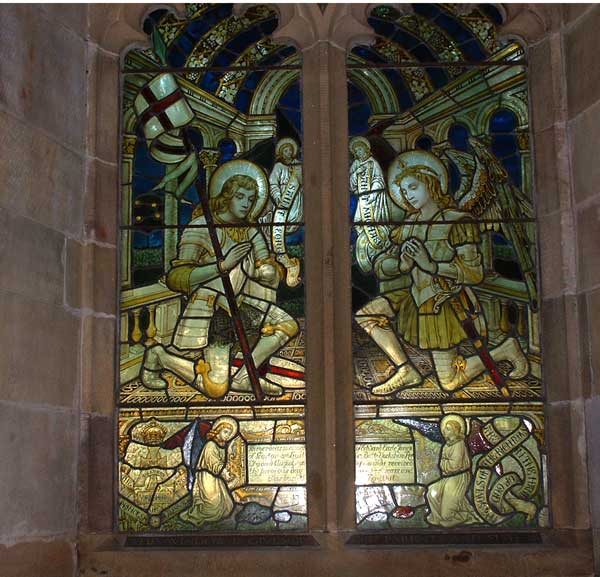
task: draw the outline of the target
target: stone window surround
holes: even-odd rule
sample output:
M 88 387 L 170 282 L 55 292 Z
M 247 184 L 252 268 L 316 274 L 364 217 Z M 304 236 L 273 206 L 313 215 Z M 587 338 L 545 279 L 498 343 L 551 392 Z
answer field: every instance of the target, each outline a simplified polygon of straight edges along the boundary
M 347 212 L 347 152 L 346 50 L 375 37 L 367 22 L 367 11 L 376 4 L 328 4 L 323 13 L 316 4 L 279 4 L 280 26 L 273 36 L 296 44 L 303 57 L 304 174 L 306 205 L 315 209 L 306 218 L 306 276 L 308 388 L 307 419 L 309 526 L 321 546 L 318 550 L 238 550 L 224 554 L 207 551 L 149 552 L 120 550 L 113 530 L 113 403 L 115 365 L 112 345 L 118 310 L 117 299 L 118 193 L 120 61 L 127 50 L 148 40 L 140 30 L 144 15 L 159 5 L 91 5 L 90 24 L 87 175 L 94 202 L 86 218 L 86 232 L 92 241 L 79 257 L 81 279 L 78 287 L 82 307 L 95 312 L 83 330 L 83 364 L 80 523 L 80 556 L 84 565 L 110 569 L 109 575 L 154 575 L 159 562 L 163 576 L 189 574 L 190 568 L 210 566 L 214 574 L 275 575 L 283 563 L 288 575 L 305 575 L 308 567 L 313 575 L 362 574 L 393 575 L 401 562 L 406 574 L 437 575 L 461 566 L 478 575 L 492 575 L 493 568 L 501 567 L 504 575 L 554 574 L 569 575 L 592 573 L 592 553 L 583 407 L 583 400 L 589 393 L 581 353 L 581 303 L 576 290 L 576 244 L 567 129 L 566 84 L 556 9 L 549 5 L 506 5 L 507 18 L 501 33 L 521 39 L 528 48 L 531 113 L 542 294 L 542 334 L 545 388 L 548 399 L 546 433 L 549 450 L 551 506 L 554 529 L 544 530 L 544 546 L 518 546 L 519 555 L 508 547 L 452 547 L 375 548 L 368 551 L 343 546 L 354 527 L 353 449 L 354 445 L 352 401 L 351 326 L 350 251 L 343 239 L 350 239 Z M 242 13 L 250 4 L 235 6 Z

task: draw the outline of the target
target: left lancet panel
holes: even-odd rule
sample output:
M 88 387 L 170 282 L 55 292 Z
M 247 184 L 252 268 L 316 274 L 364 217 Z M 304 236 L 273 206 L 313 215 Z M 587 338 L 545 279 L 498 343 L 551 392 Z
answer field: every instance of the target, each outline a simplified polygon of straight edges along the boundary
M 233 14 L 232 5 L 188 5 L 185 17 L 161 9 L 151 13 L 144 25 L 151 47 L 128 52 L 123 67 L 121 183 L 121 259 L 118 493 L 118 527 L 123 532 L 297 531 L 307 529 L 305 426 L 304 237 L 300 56 L 294 48 L 277 43 L 270 36 L 277 26 L 277 13 L 270 6 L 253 6 L 240 16 Z

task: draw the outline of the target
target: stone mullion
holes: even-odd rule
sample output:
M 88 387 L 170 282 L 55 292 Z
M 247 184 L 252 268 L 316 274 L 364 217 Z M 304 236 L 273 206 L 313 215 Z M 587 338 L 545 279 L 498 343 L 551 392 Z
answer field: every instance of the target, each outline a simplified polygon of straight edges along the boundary
M 334 280 L 333 294 L 335 339 L 332 344 L 336 362 L 336 439 L 337 523 L 340 530 L 353 530 L 355 526 L 355 493 L 353 384 L 354 378 L 352 351 L 352 296 L 349 204 L 348 113 L 346 63 L 346 52 L 329 44 L 328 64 L 330 125 L 331 132 L 330 165 L 332 172 L 332 205 L 331 216 L 332 220 Z
M 354 524 L 352 393 L 350 271 L 349 227 L 347 201 L 347 145 L 345 52 L 326 43 L 318 43 L 303 52 L 304 144 L 304 171 L 306 218 L 307 358 L 308 408 L 307 428 L 309 492 L 309 521 L 311 529 L 334 531 L 353 528 Z

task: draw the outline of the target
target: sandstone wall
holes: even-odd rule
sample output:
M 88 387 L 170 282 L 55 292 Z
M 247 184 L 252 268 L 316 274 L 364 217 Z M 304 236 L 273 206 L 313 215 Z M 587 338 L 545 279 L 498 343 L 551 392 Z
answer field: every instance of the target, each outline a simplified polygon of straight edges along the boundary
M 566 71 L 567 106 L 565 112 L 569 143 L 573 210 L 576 223 L 576 246 L 574 258 L 577 269 L 577 282 L 570 297 L 580 310 L 581 340 L 580 354 L 582 387 L 581 402 L 585 407 L 586 439 L 588 450 L 588 484 L 590 499 L 590 509 L 596 555 L 596 573 L 600 572 L 600 215 L 600 165 L 597 152 L 600 145 L 600 68 L 596 57 L 600 43 L 598 32 L 600 25 L 600 6 L 596 5 L 573 5 L 565 9 L 564 44 Z
M 85 312 L 81 310 L 75 297 L 80 261 L 71 257 L 70 246 L 84 242 L 86 117 L 87 86 L 86 71 L 87 7 L 52 5 L 45 6 L 5 5 L 0 8 L 0 230 L 0 371 L 0 488 L 0 572 L 4 577 L 23 576 L 71 577 L 76 568 L 77 510 L 77 465 L 79 456 L 81 363 L 80 348 Z
M 323 366 L 313 371 L 312 382 L 336 386 L 319 388 L 309 401 L 315 447 L 311 457 L 312 525 L 322 546 L 316 551 L 256 550 L 227 552 L 130 552 L 120 549 L 112 532 L 114 337 L 116 305 L 119 55 L 130 43 L 144 40 L 138 29 L 144 5 L 76 5 L 0 6 L 0 307 L 4 321 L 0 326 L 0 432 L 4 441 L 0 450 L 0 574 L 4 577 L 69 577 L 79 571 L 85 576 L 281 575 L 332 575 L 396 574 L 402 566 L 406 575 L 592 575 L 591 534 L 600 547 L 600 165 L 595 151 L 600 140 L 600 68 L 597 63 L 599 5 L 512 6 L 508 26 L 530 44 L 532 117 L 543 295 L 545 376 L 549 386 L 548 430 L 555 530 L 544 547 L 451 549 L 429 548 L 353 549 L 344 545 L 352 518 L 347 480 L 351 474 L 351 419 L 327 420 L 325 406 L 352 409 L 343 378 L 347 371 L 335 357 L 330 338 L 347 343 L 344 299 L 335 299 L 335 283 L 348 278 L 347 255 L 331 238 L 346 225 L 334 220 L 331 210 L 311 221 L 313 248 L 324 243 L 309 274 L 327 290 L 309 286 L 312 315 L 328 322 L 309 345 Z M 321 188 L 341 188 L 345 173 L 345 108 L 332 106 L 335 96 L 344 92 L 343 51 L 347 38 L 364 30 L 346 13 L 344 26 L 320 25 L 314 39 L 306 22 L 321 17 L 316 7 L 300 25 L 289 16 L 285 31 L 305 47 L 304 61 L 321 71 L 320 80 L 305 85 L 305 113 L 310 139 L 321 147 L 307 179 L 307 193 L 320 197 Z M 323 106 L 330 106 L 329 114 L 313 114 Z M 324 206 L 336 206 L 335 198 L 327 198 Z

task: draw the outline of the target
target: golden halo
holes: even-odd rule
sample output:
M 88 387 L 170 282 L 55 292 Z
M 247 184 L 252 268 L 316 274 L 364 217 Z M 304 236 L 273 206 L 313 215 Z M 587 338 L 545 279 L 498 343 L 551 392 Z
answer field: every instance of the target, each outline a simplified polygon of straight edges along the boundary
M 294 139 L 290 138 L 284 138 L 280 140 L 276 143 L 275 152 L 278 157 L 281 150 L 285 145 L 291 146 L 293 150 L 293 156 L 296 157 L 298 156 L 298 145 Z
M 412 207 L 408 204 L 400 190 L 400 186 L 396 182 L 397 177 L 409 168 L 418 167 L 423 173 L 433 175 L 439 180 L 442 191 L 446 192 L 448 185 L 448 174 L 446 168 L 441 160 L 436 156 L 429 152 L 418 150 L 412 150 L 400 154 L 393 161 L 388 171 L 388 187 L 391 197 L 395 204 L 406 210 L 412 210 Z
M 218 426 L 226 424 L 231 428 L 231 433 L 227 436 L 226 441 L 230 441 L 232 439 L 238 434 L 239 428 L 238 422 L 232 417 L 224 416 L 225 417 L 220 417 L 214 421 L 211 430 L 215 430 Z
M 257 184 L 258 191 L 256 200 L 252 209 L 248 216 L 249 221 L 254 222 L 258 219 L 264 208 L 268 198 L 268 181 L 265 173 L 261 167 L 247 160 L 236 159 L 226 162 L 217 168 L 210 181 L 209 188 L 209 198 L 215 198 L 220 194 L 224 184 L 229 178 L 239 175 L 244 175 L 253 179 Z
M 349 149 L 354 156 L 354 149 L 357 144 L 362 144 L 366 147 L 369 152 L 371 151 L 371 147 L 370 143 L 367 138 L 358 136 L 351 139 L 349 145 Z
M 456 422 L 459 426 L 461 436 L 465 437 L 467 434 L 467 425 L 465 419 L 461 415 L 455 414 L 448 414 L 443 417 L 440 422 L 440 431 L 442 431 L 446 423 L 451 422 Z

